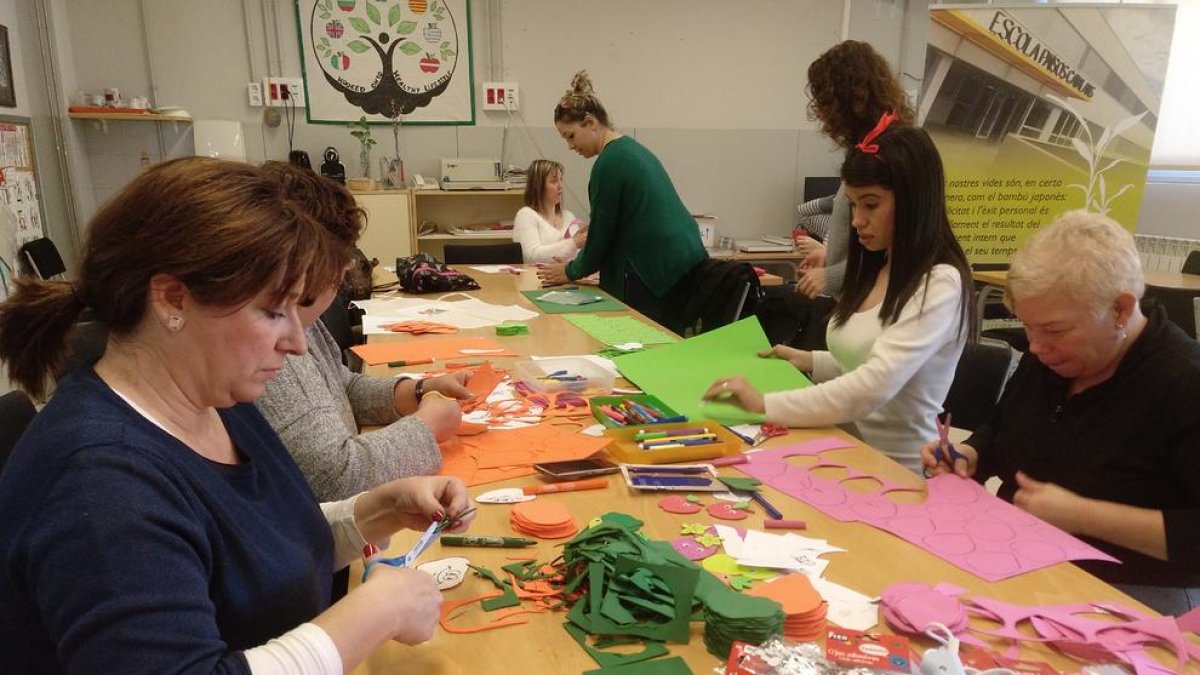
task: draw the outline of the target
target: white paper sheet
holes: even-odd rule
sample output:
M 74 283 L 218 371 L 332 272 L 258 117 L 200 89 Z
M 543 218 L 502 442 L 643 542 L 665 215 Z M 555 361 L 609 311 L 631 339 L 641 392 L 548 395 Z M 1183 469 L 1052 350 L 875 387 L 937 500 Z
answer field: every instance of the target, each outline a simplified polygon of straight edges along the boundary
M 385 334 L 389 332 L 382 325 L 404 321 L 430 321 L 455 326 L 461 329 L 480 328 L 498 325 L 507 321 L 522 321 L 537 317 L 537 313 L 516 305 L 496 305 L 471 297 L 454 294 L 461 299 L 447 300 L 420 298 L 386 298 L 357 301 L 353 303 L 367 312 L 363 318 L 363 334 Z

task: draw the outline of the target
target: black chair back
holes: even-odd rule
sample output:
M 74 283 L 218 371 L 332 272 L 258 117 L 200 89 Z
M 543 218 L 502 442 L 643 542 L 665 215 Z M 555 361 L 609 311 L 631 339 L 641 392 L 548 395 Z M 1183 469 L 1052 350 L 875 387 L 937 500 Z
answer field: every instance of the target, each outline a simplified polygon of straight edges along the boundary
M 682 336 L 701 334 L 755 314 L 761 294 L 761 285 L 752 265 L 748 263 L 710 258 L 699 263 L 663 297 L 663 325 Z
M 447 244 L 444 248 L 444 262 L 449 265 L 458 264 L 522 264 L 524 259 L 520 243 L 513 242 L 500 244 Z
M 29 396 L 22 391 L 13 391 L 0 396 L 0 472 L 17 442 L 36 414 L 37 410 Z
M 1200 250 L 1192 250 L 1185 260 L 1181 270 L 1182 273 L 1187 274 L 1200 275 Z
M 841 187 L 841 178 L 837 176 L 808 176 L 804 178 L 803 195 L 803 201 L 806 202 L 828 196 L 835 195 Z
M 1195 311 L 1195 299 L 1200 296 L 1200 290 L 1163 287 L 1147 285 L 1145 289 L 1144 299 L 1155 301 L 1164 308 L 1169 319 L 1176 324 L 1188 335 L 1193 338 L 1197 338 L 1197 321 Z
M 952 416 L 952 426 L 963 429 L 973 430 L 988 419 L 1000 396 L 1007 378 L 1012 358 L 1012 349 L 1007 343 L 989 340 L 967 345 L 960 357 L 952 384 L 943 406 Z
M 53 242 L 49 238 L 43 237 L 28 242 L 21 246 L 20 251 L 21 256 L 29 265 L 34 274 L 44 280 L 52 279 L 66 272 L 66 266 L 59 252 Z

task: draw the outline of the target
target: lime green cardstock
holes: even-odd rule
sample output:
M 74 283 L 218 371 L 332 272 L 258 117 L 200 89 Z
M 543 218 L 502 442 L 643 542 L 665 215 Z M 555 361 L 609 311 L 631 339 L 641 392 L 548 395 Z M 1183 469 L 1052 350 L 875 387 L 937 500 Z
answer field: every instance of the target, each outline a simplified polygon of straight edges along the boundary
M 711 419 L 725 423 L 762 422 L 763 414 L 752 413 L 729 403 L 717 401 L 702 403 L 701 396 L 717 380 L 739 375 L 744 377 L 762 393 L 776 392 L 802 388 L 812 385 L 806 376 L 788 362 L 774 358 L 761 358 L 756 354 L 771 347 L 757 319 L 751 317 L 710 332 L 682 341 L 614 358 L 614 362 L 621 374 L 647 392 L 656 396 L 676 411 L 693 419 Z

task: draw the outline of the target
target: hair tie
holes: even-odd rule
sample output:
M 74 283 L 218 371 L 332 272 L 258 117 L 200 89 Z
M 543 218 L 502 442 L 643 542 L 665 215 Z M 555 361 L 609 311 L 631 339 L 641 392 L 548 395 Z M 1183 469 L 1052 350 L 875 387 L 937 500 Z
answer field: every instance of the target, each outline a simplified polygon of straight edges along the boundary
M 891 110 L 884 112 L 874 128 L 866 134 L 862 140 L 855 147 L 860 151 L 869 154 L 877 154 L 879 150 L 879 145 L 873 142 L 897 119 L 897 115 Z

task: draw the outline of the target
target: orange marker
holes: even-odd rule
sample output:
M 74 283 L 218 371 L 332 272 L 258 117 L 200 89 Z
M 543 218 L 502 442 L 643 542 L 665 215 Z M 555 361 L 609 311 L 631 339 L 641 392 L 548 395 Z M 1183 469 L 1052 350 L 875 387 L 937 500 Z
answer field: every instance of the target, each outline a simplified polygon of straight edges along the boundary
M 607 487 L 608 483 L 607 479 L 600 478 L 585 480 L 529 486 L 523 488 L 524 495 L 534 495 L 538 494 L 597 489 L 602 489 Z

